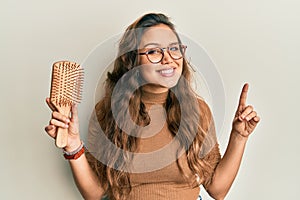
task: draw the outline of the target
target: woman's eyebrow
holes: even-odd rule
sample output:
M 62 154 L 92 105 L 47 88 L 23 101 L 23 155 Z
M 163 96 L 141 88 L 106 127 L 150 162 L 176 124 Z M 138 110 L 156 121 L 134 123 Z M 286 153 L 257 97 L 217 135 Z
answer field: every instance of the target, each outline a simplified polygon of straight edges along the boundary
M 146 43 L 148 44 L 144 45 L 143 49 L 144 48 L 151 45 L 156 46 L 161 46 L 161 44 L 152 42 L 150 43 Z M 173 45 L 179 44 L 179 42 L 172 42 L 168 44 L 170 45 L 168 46 Z
M 146 43 L 148 44 L 144 45 L 144 48 L 148 46 L 152 46 L 150 45 L 156 46 L 160 46 L 160 44 L 151 42 L 152 43 Z
M 176 45 L 180 43 L 178 42 L 173 42 L 169 44 L 169 46 L 172 45 Z

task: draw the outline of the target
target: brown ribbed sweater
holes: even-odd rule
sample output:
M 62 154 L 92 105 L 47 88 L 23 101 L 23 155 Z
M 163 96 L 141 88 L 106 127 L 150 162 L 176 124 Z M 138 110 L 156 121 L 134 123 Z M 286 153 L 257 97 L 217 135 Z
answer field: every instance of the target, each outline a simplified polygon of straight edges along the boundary
M 199 194 L 200 190 L 197 178 L 188 166 L 186 154 L 184 153 L 178 156 L 175 153 L 178 146 L 178 142 L 168 128 L 165 118 L 166 114 L 162 106 L 166 101 L 168 93 L 155 94 L 144 92 L 142 98 L 151 119 L 150 126 L 145 126 L 138 142 L 138 147 L 132 160 L 133 172 L 129 174 L 131 190 L 127 199 L 132 200 L 196 200 Z M 221 158 L 218 143 L 213 148 L 208 150 L 204 156 L 199 155 L 199 158 L 213 169 L 216 167 Z M 89 129 L 88 147 L 92 147 L 89 150 L 97 152 L 98 142 L 99 136 L 97 138 L 99 126 L 97 118 L 94 114 L 93 120 L 90 124 Z M 204 112 L 200 112 L 200 120 L 205 121 L 212 122 L 212 117 L 208 106 L 203 100 L 199 99 L 199 108 Z M 94 163 L 95 159 L 88 151 L 86 154 L 90 163 Z M 205 185 L 207 179 L 200 178 L 200 184 Z M 209 127 L 205 122 L 203 128 L 206 132 Z M 205 175 L 209 179 L 213 175 L 211 172 Z M 216 131 L 212 128 L 210 134 L 214 136 Z M 92 164 L 92 167 L 97 173 L 96 166 Z M 172 143 L 176 144 L 172 148 L 168 148 Z M 101 107 L 103 102 L 100 102 L 99 106 Z M 103 165 L 100 161 L 97 165 Z
M 188 200 L 196 200 L 199 195 L 200 189 L 197 185 L 197 178 L 195 174 L 193 174 L 188 165 L 186 155 L 182 154 L 176 162 L 176 155 L 175 154 L 161 156 L 158 154 L 150 156 L 144 163 L 140 164 L 148 172 L 140 173 L 134 173 L 130 174 L 130 178 L 132 189 L 128 199 L 133 200 Z M 157 94 L 153 94 L 144 92 L 142 100 L 146 106 L 147 111 L 151 110 L 153 114 L 151 122 L 152 124 L 153 119 L 158 119 L 153 122 L 154 124 L 150 131 L 145 131 L 142 135 L 144 136 L 150 135 L 146 138 L 140 139 L 139 144 L 138 153 L 152 153 L 161 149 L 172 142 L 174 138 L 167 126 L 167 122 L 163 124 L 163 128 L 159 128 L 157 133 L 150 132 L 152 130 L 157 128 L 155 123 L 159 124 L 160 121 L 164 121 L 164 113 L 155 111 L 160 110 L 156 105 L 161 105 L 166 102 L 167 93 Z M 153 171 L 152 169 L 158 166 L 159 168 Z M 148 167 L 154 165 L 154 167 Z M 173 160 L 173 162 L 169 162 Z M 155 166 L 156 162 L 157 166 Z

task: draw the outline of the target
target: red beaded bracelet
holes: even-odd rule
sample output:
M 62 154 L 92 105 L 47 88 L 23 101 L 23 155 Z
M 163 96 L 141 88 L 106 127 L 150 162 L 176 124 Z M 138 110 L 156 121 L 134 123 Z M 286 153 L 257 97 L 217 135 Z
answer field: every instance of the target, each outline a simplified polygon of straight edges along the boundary
M 82 142 L 80 146 L 79 147 L 79 148 L 72 152 L 68 152 L 64 151 L 63 157 L 64 155 L 65 159 L 69 160 L 74 159 L 76 160 L 77 159 L 85 152 L 85 149 L 83 143 Z

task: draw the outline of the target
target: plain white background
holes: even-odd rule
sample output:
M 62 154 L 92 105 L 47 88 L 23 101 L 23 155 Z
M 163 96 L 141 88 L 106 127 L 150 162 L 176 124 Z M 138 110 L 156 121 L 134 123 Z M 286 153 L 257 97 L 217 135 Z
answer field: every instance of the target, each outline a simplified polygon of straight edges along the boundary
M 239 173 L 226 199 L 231 200 L 242 199 L 246 200 L 257 199 L 297 199 L 299 195 L 300 162 L 299 151 L 299 111 L 298 103 L 300 99 L 299 89 L 300 59 L 299 55 L 300 43 L 299 37 L 300 33 L 300 2 L 295 0 L 218 1 L 194 1 L 190 0 L 180 1 L 112 1 L 73 1 L 67 0 L 37 1 L 33 0 L 25 1 L 10 0 L 1 2 L 0 14 L 1 38 L 0 52 L 1 64 L 1 122 L 0 199 L 82 199 L 75 185 L 67 162 L 63 159 L 61 150 L 56 148 L 53 141 L 45 134 L 44 129 L 50 118 L 50 113 L 43 99 L 49 95 L 51 68 L 53 62 L 66 59 L 81 63 L 95 46 L 112 36 L 121 32 L 138 17 L 148 12 L 162 12 L 170 16 L 180 32 L 187 35 L 205 48 L 217 66 L 223 80 L 226 96 L 226 116 L 220 140 L 221 150 L 225 151 L 232 120 L 241 88 L 244 82 L 250 82 L 248 103 L 254 105 L 262 120 L 254 133 L 249 139 Z M 203 194 L 207 200 L 207 194 Z

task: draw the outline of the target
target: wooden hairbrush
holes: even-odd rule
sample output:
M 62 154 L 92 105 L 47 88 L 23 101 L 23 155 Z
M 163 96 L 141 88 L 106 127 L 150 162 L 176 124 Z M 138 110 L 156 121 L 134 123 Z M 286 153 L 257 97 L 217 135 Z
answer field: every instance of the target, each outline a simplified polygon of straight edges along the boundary
M 73 103 L 80 103 L 82 96 L 81 97 L 83 83 L 83 79 L 84 75 L 83 72 L 83 68 L 78 64 L 73 62 L 67 61 L 58 61 L 53 64 L 52 71 L 52 76 L 50 96 L 50 101 L 55 108 L 56 108 L 58 112 L 66 116 L 70 116 L 71 107 Z M 67 144 L 68 134 L 68 129 L 58 128 L 57 132 L 56 141 L 56 146 L 60 148 L 64 148 Z

